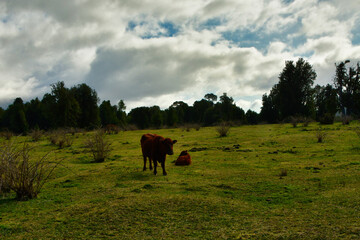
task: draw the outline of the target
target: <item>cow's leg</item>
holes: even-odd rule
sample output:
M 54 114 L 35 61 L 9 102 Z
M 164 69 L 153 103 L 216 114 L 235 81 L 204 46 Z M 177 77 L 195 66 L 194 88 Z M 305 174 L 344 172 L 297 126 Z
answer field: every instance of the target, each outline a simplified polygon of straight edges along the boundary
M 143 171 L 147 170 L 146 169 L 146 157 L 147 156 L 143 155 L 144 162 Z M 150 159 L 150 158 L 149 157 L 149 159 Z
M 163 174 L 164 176 L 168 174 L 167 173 L 165 169 L 165 162 L 162 162 L 161 165 L 163 172 Z
M 154 166 L 154 175 L 158 174 L 157 173 L 157 161 L 155 160 L 153 160 Z
M 152 160 L 153 159 L 149 158 L 149 169 L 152 170 L 153 169 L 152 164 Z

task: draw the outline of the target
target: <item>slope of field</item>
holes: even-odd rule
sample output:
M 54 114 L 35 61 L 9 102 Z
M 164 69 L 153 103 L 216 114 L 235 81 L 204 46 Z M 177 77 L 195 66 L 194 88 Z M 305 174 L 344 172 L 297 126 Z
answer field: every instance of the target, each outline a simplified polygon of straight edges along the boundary
M 228 137 L 219 138 L 214 128 L 202 128 L 198 131 L 193 130 L 189 132 L 178 129 L 170 129 L 122 132 L 116 135 L 107 135 L 112 144 L 111 156 L 103 163 L 92 163 L 91 155 L 85 152 L 83 141 L 92 133 L 76 134 L 73 146 L 59 150 L 45 139 L 33 144 L 28 137 L 17 137 L 18 144 L 25 141 L 37 146 L 34 154 L 40 156 L 53 149 L 57 159 L 64 159 L 36 199 L 20 202 L 13 200 L 13 195 L 0 197 L 0 239 L 212 239 L 360 239 L 360 139 L 353 130 L 360 125 L 354 123 L 348 126 L 337 124 L 322 127 L 327 134 L 323 143 L 318 143 L 315 134 L 318 124 L 313 123 L 306 127 L 293 128 L 289 125 L 265 125 L 232 127 Z M 168 175 L 164 177 L 160 168 L 157 176 L 148 170 L 144 172 L 140 146 L 141 134 L 150 132 L 179 140 L 174 146 L 175 155 L 167 157 L 166 164 Z M 189 166 L 176 166 L 172 163 L 182 150 L 189 150 L 193 163 Z

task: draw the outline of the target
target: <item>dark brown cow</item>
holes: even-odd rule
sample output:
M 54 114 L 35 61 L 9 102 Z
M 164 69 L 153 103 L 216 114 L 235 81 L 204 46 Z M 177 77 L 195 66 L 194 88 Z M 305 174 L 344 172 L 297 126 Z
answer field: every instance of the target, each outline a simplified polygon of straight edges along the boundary
M 171 155 L 173 155 L 173 146 L 177 141 L 178 140 L 174 140 L 174 141 L 169 138 L 165 138 L 161 136 L 154 134 L 144 134 L 141 139 L 141 145 L 144 163 L 143 171 L 147 170 L 146 169 L 146 158 L 150 158 L 149 159 L 150 170 L 152 170 L 152 161 L 154 164 L 154 173 L 156 176 L 157 172 L 157 165 L 158 161 L 160 163 L 163 170 L 163 175 L 167 175 L 165 168 L 165 166 L 166 154 Z
M 175 165 L 181 166 L 186 165 L 190 165 L 191 163 L 191 158 L 189 153 L 185 150 L 186 151 L 182 151 L 179 156 L 175 163 Z

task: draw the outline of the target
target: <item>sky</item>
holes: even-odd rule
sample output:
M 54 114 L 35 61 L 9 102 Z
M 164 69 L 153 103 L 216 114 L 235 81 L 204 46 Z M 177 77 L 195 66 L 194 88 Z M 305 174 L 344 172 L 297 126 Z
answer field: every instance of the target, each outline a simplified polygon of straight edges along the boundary
M 360 0 L 354 0 L 155 0 L 30 0 L 0 0 L 0 106 L 5 107 L 18 97 L 22 98 L 25 102 L 37 97 L 41 100 L 44 94 L 51 92 L 51 85 L 62 80 L 68 88 L 75 85 L 85 83 L 97 91 L 100 102 L 109 99 L 114 106 L 120 99 L 124 100 L 128 111 L 136 107 L 158 105 L 163 109 L 168 108 L 174 101 L 183 101 L 190 105 L 201 99 L 209 92 L 220 96 L 225 93 L 233 98 L 237 106 L 259 112 L 262 104 L 261 98 L 264 93 L 268 93 L 274 84 L 278 83 L 278 77 L 285 65 L 285 61 L 296 60 L 301 57 L 310 63 L 318 74 L 315 84 L 324 85 L 333 81 L 336 63 L 350 59 L 350 66 L 355 66 L 360 59 Z

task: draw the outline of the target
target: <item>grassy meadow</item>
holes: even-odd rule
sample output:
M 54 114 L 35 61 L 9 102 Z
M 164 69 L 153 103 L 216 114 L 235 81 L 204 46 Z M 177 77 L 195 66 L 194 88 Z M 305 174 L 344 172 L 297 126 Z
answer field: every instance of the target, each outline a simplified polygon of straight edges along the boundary
M 127 131 L 107 136 L 112 148 L 109 158 L 102 163 L 93 163 L 91 154 L 86 152 L 84 141 L 93 133 L 76 133 L 72 146 L 60 150 L 45 138 L 38 142 L 32 142 L 29 136 L 14 137 L 18 145 L 27 142 L 35 148 L 32 156 L 39 157 L 52 150 L 51 159 L 62 159 L 51 178 L 44 186 L 37 198 L 27 201 L 16 201 L 12 193 L 0 197 L 0 239 L 225 239 L 360 239 L 360 139 L 354 130 L 360 126 L 356 121 L 349 125 L 336 124 L 321 126 L 326 135 L 323 143 L 318 143 L 315 135 L 319 125 L 313 122 L 307 127 L 299 126 L 295 128 L 289 124 L 231 127 L 228 137 L 219 137 L 214 127 L 202 128 L 198 131 L 193 130 L 171 129 Z M 162 176 L 161 166 L 156 177 L 149 169 L 144 172 L 140 146 L 141 135 L 149 132 L 179 140 L 174 146 L 175 155 L 167 156 L 166 165 L 168 176 Z M 192 166 L 175 166 L 173 162 L 182 150 L 188 150 L 192 158 Z

